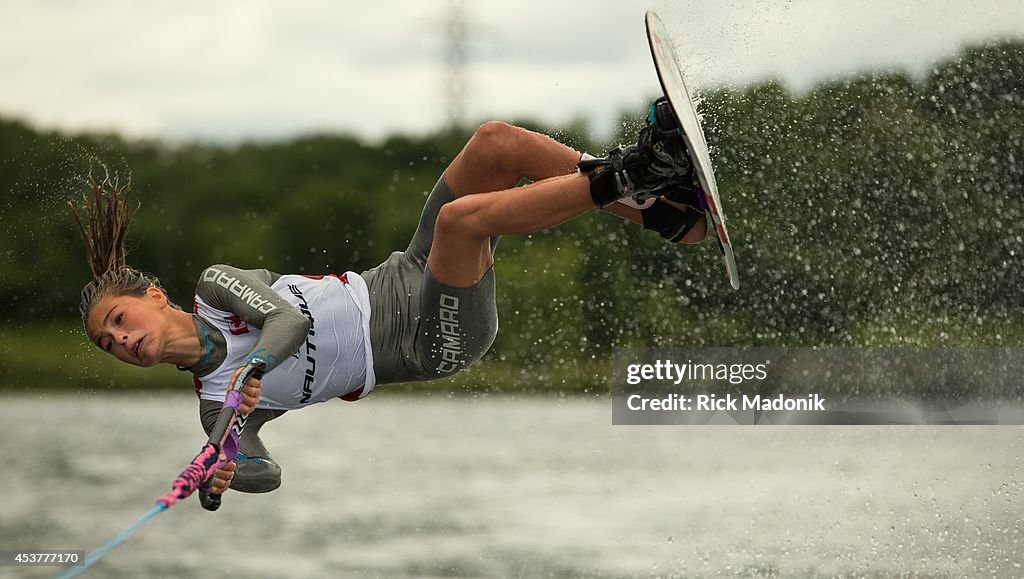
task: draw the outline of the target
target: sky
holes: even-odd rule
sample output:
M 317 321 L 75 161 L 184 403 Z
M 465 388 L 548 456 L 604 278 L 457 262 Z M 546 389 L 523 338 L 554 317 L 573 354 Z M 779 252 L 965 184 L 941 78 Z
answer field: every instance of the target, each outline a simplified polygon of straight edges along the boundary
M 800 91 L 817 80 L 877 68 L 900 68 L 919 74 L 965 45 L 1006 37 L 1024 38 L 1024 0 L 663 0 L 642 2 L 634 0 L 375 0 L 371 2 L 232 0 L 149 0 L 0 0 L 0 116 L 20 119 L 47 130 L 115 132 L 130 137 L 223 142 L 285 138 L 306 133 L 349 132 L 371 140 L 398 132 L 425 133 L 447 124 L 444 46 L 446 16 L 453 5 L 461 5 L 467 23 L 465 115 L 470 121 L 534 119 L 555 127 L 582 118 L 606 133 L 622 110 L 640 110 L 659 91 L 644 35 L 643 14 L 649 7 L 659 11 L 671 32 L 692 88 L 778 78 Z

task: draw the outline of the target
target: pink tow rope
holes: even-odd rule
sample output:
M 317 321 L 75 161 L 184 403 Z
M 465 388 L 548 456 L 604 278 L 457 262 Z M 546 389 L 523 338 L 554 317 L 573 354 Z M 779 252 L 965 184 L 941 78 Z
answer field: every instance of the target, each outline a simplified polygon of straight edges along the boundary
M 153 507 L 135 523 L 118 534 L 106 544 L 91 553 L 79 564 L 69 568 L 57 576 L 57 579 L 70 579 L 81 574 L 121 543 L 152 518 L 198 490 L 207 488 L 218 468 L 234 459 L 238 452 L 240 437 L 247 415 L 240 415 L 241 389 L 250 377 L 261 378 L 266 368 L 264 360 L 254 359 L 238 370 L 233 378 L 230 390 L 208 441 L 192 461 L 173 482 L 170 491 L 158 499 Z M 215 502 L 203 502 L 203 507 L 209 510 L 216 510 L 220 504 L 220 495 L 209 495 Z
M 216 445 L 208 442 L 185 470 L 172 483 L 172 490 L 156 501 L 167 507 L 173 506 L 178 500 L 186 498 L 201 487 L 216 471 L 222 465 L 219 459 L 220 453 Z

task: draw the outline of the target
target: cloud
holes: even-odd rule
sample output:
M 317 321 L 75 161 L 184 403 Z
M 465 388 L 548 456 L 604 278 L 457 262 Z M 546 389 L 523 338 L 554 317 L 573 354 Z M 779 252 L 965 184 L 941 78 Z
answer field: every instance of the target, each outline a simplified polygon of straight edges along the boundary
M 322 0 L 290 4 L 268 1 L 155 1 L 132 5 L 107 0 L 21 2 L 7 8 L 8 17 L 0 21 L 0 73 L 6 84 L 0 94 L 0 115 L 20 117 L 50 128 L 116 130 L 129 135 L 228 140 L 285 136 L 308 131 L 350 131 L 374 138 L 397 131 L 428 131 L 443 124 L 445 3 L 387 0 L 355 4 Z M 688 72 L 701 84 L 740 83 L 772 76 L 803 87 L 819 78 L 877 66 L 925 69 L 932 59 L 953 53 L 961 44 L 995 36 L 1024 35 L 1024 2 L 1005 0 L 909 0 L 900 4 L 879 0 L 801 0 L 724 3 L 707 0 L 663 1 L 658 5 L 674 35 Z M 559 124 L 585 113 L 606 128 L 624 107 L 638 107 L 657 90 L 643 34 L 643 14 L 648 2 L 609 0 L 524 0 L 514 3 L 479 0 L 463 2 L 468 23 L 468 116 L 475 119 L 528 117 Z

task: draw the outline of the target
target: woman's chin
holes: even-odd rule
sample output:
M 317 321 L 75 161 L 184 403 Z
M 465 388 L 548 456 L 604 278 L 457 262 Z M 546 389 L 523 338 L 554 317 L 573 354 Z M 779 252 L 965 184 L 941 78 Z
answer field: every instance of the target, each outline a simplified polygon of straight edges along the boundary
M 127 360 L 125 362 L 138 367 L 149 368 L 157 365 L 160 361 L 158 357 L 147 355 L 141 352 L 138 358 Z

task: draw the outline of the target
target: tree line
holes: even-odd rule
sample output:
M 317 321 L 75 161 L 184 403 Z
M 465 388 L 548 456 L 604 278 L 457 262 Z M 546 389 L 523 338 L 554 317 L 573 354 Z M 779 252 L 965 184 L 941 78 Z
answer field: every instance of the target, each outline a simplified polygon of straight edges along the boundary
M 919 78 L 898 70 L 825 81 L 800 94 L 772 81 L 702 92 L 700 107 L 736 249 L 743 288 L 730 289 L 716 244 L 672 248 L 654 234 L 597 213 L 540 234 L 501 240 L 496 264 L 502 330 L 491 357 L 523 368 L 580 364 L 605 358 L 615 346 L 722 345 L 868 345 L 901 344 L 1015 345 L 1024 337 L 1022 255 L 1024 251 L 1024 43 L 1005 41 L 967 48 Z M 6 191 L 0 211 L 0 319 L 17 326 L 64 320 L 76 323 L 79 290 L 90 277 L 68 204 L 82 197 L 87 173 L 106 170 L 131 177 L 140 208 L 131 235 L 130 264 L 159 276 L 173 299 L 188 307 L 199 271 L 217 261 L 280 272 L 317 273 L 366 270 L 407 245 L 426 195 L 469 134 L 398 135 L 373 144 L 349 135 L 323 134 L 231 146 L 124 139 L 116 135 L 69 135 L 38 131 L 15 119 L 0 120 L 0 190 Z M 581 150 L 602 153 L 611 143 L 595 141 L 583 122 L 559 131 L 520 120 Z M 623 115 L 618 142 L 631 142 L 642 123 L 642 115 Z

